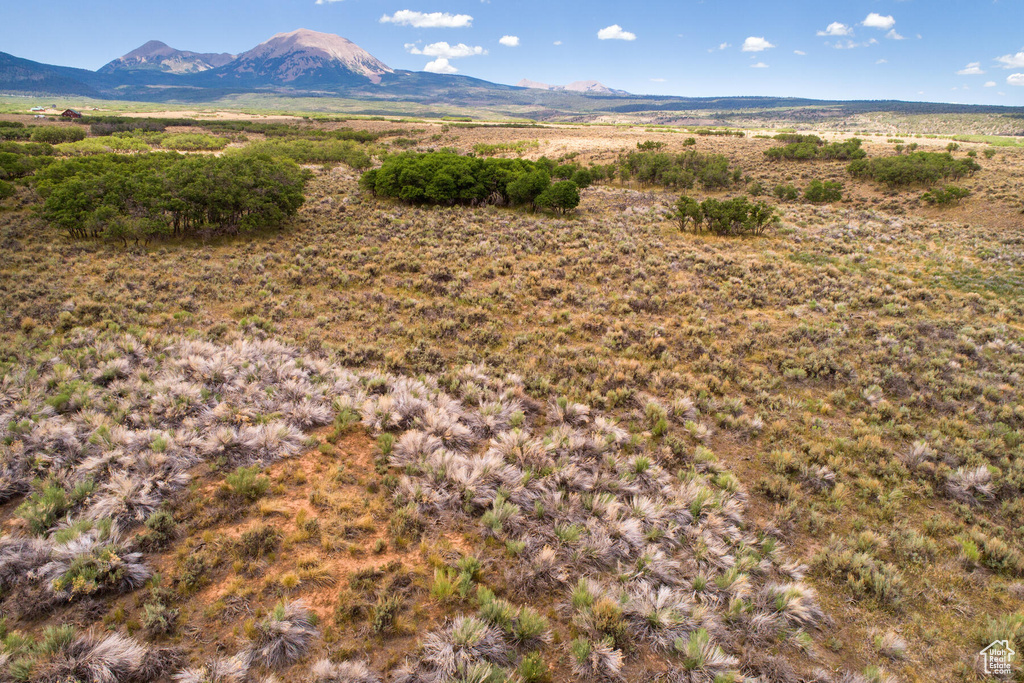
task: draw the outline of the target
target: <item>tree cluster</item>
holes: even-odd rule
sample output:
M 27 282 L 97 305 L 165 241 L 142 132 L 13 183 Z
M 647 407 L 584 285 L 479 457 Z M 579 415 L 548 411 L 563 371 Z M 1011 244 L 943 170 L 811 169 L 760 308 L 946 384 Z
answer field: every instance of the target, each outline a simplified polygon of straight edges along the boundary
M 651 184 L 669 187 L 692 188 L 695 182 L 700 182 L 705 189 L 714 189 L 726 187 L 739 178 L 740 172 L 731 170 L 728 158 L 724 155 L 699 153 L 693 149 L 680 154 L 641 151 L 630 153 L 619 158 L 619 174 L 623 181 L 634 179 L 643 184 Z
M 686 195 L 682 195 L 676 203 L 676 217 L 683 232 L 688 228 L 695 233 L 708 232 L 715 235 L 728 236 L 760 235 L 778 223 L 779 219 L 774 209 L 765 202 L 751 202 L 743 196 L 727 200 L 721 200 L 710 198 L 700 202 Z
M 106 154 L 58 161 L 37 172 L 34 180 L 37 190 L 44 200 L 41 213 L 50 224 L 68 231 L 72 237 L 98 237 L 139 242 L 162 236 L 203 236 L 238 233 L 278 225 L 288 216 L 294 215 L 303 202 L 303 188 L 310 175 L 291 161 L 263 155 L 186 156 L 170 153 L 139 155 Z
M 926 152 L 915 152 L 910 154 L 852 161 L 847 168 L 848 173 L 854 178 L 864 178 L 893 187 L 917 185 L 931 185 L 941 180 L 956 180 L 972 175 L 982 167 L 971 158 L 956 159 L 950 153 Z
M 817 136 L 784 135 L 775 137 L 790 140 L 795 140 L 784 146 L 771 148 L 764 153 L 769 160 L 811 160 L 815 159 L 832 160 L 853 160 L 866 158 L 866 152 L 861 147 L 862 141 L 857 138 L 826 144 Z
M 463 156 L 449 151 L 424 153 L 404 153 L 388 157 L 379 169 L 366 171 L 360 179 L 360 187 L 378 196 L 395 198 L 410 202 L 455 205 L 493 204 L 549 208 L 562 213 L 572 210 L 579 204 L 578 186 L 570 179 L 551 184 L 552 161 L 544 160 L 536 162 L 520 159 L 483 158 Z

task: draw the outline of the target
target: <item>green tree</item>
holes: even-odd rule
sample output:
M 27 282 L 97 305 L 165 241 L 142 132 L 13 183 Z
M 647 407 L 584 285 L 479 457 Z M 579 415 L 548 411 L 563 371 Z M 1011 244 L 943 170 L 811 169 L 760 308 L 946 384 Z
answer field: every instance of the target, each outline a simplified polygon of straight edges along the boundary
M 537 206 L 551 209 L 560 214 L 564 214 L 573 210 L 579 205 L 580 197 L 578 187 L 570 180 L 564 180 L 553 184 L 538 196 L 536 202 Z

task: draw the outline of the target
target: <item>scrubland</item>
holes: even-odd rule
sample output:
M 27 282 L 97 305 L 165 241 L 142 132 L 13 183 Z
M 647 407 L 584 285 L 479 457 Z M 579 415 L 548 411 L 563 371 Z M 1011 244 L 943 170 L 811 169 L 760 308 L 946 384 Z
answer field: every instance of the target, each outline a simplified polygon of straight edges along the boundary
M 30 186 L 0 204 L 0 518 L 1 680 L 364 681 L 618 680 L 713 681 L 981 681 L 977 652 L 996 638 L 1018 639 L 1024 626 L 1024 481 L 1022 149 L 963 142 L 955 157 L 975 149 L 982 170 L 959 182 L 972 194 L 946 209 L 922 201 L 923 187 L 890 189 L 849 177 L 844 161 L 769 161 L 763 153 L 778 141 L 703 135 L 685 147 L 727 156 L 743 178 L 723 191 L 686 190 L 697 199 L 739 197 L 759 182 L 781 221 L 762 236 L 734 238 L 682 232 L 673 213 L 680 191 L 611 180 L 583 189 L 580 206 L 567 216 L 494 206 L 422 206 L 375 198 L 358 189 L 358 172 L 342 164 L 314 166 L 298 216 L 249 236 L 153 242 L 145 246 L 72 238 L 39 218 Z M 606 165 L 648 139 L 680 153 L 690 133 L 619 127 L 503 128 L 381 122 L 321 124 L 392 132 L 369 151 L 441 148 Z M 841 181 L 844 199 L 827 205 L 777 200 L 771 187 Z M 895 141 L 867 138 L 868 159 L 894 154 Z M 923 149 L 950 141 L 920 139 Z

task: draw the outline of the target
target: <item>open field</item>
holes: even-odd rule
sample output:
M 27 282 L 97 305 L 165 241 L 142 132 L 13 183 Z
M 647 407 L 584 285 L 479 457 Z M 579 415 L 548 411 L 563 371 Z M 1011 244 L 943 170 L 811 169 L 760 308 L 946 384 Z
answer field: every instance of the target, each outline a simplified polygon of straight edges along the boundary
M 344 164 L 310 164 L 303 207 L 282 225 L 242 236 L 128 243 L 68 237 L 34 211 L 40 200 L 28 182 L 0 204 L 0 579 L 3 620 L 0 680 L 62 680 L 55 627 L 68 624 L 96 640 L 115 632 L 142 642 L 131 676 L 156 681 L 192 666 L 191 681 L 213 680 L 209 666 L 249 671 L 247 680 L 360 681 L 357 661 L 388 680 L 517 680 L 982 681 L 976 653 L 997 637 L 1015 640 L 1024 630 L 1024 271 L 1024 148 L 1000 138 L 964 138 L 952 154 L 982 167 L 956 182 L 971 194 L 957 205 L 939 209 L 922 201 L 923 186 L 891 188 L 850 177 L 846 161 L 768 161 L 772 130 L 752 127 L 741 137 L 640 125 L 461 126 L 448 121 L 295 121 L 303 133 L 352 129 L 382 134 L 364 146 L 376 163 L 392 152 L 505 145 L 505 156 L 607 165 L 649 140 L 671 153 L 725 154 L 739 178 L 726 188 L 678 190 L 619 180 L 594 183 L 569 215 L 492 206 L 428 206 L 381 199 L 359 189 L 359 173 Z M 697 199 L 741 197 L 759 184 L 781 222 L 763 236 L 740 238 L 682 232 L 673 211 L 681 191 Z M 868 160 L 895 155 L 896 144 L 944 152 L 954 135 L 1001 133 L 1005 121 L 911 122 L 855 120 Z M 817 204 L 776 199 L 772 188 L 789 183 L 801 191 L 813 180 L 842 182 L 843 200 Z M 224 154 L 269 140 L 269 134 L 200 128 L 172 126 L 159 135 L 224 134 Z M 103 556 L 72 577 L 73 542 Z M 797 126 L 831 141 L 850 137 L 832 126 Z M 914 123 L 920 135 L 890 135 Z M 43 495 L 67 497 L 49 509 Z M 169 138 L 149 136 L 154 151 Z

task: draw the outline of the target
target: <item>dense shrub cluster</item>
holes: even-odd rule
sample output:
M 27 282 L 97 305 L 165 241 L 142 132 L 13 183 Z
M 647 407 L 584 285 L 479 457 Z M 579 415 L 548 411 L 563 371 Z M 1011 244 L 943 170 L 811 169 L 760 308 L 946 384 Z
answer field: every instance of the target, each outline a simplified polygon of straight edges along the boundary
M 814 159 L 837 160 L 853 160 L 866 158 L 866 152 L 861 148 L 862 141 L 857 138 L 825 145 L 821 139 L 814 135 L 804 136 L 783 135 L 775 138 L 783 137 L 787 139 L 800 138 L 784 146 L 771 148 L 765 152 L 765 156 L 772 160 L 786 159 L 791 160 L 810 160 Z
M 32 132 L 31 137 L 32 141 L 42 143 L 55 144 L 80 141 L 86 137 L 86 132 L 83 128 L 75 127 L 41 126 L 35 128 Z
M 686 230 L 688 226 L 695 233 L 707 231 L 713 234 L 729 236 L 744 235 L 759 235 L 778 223 L 778 217 L 773 209 L 764 202 L 751 203 L 745 196 L 723 201 L 711 198 L 699 203 L 684 194 L 678 200 L 676 206 L 676 214 L 681 230 Z
M 348 140 L 332 139 L 277 138 L 248 144 L 241 153 L 248 155 L 259 154 L 288 159 L 300 164 L 344 163 L 354 169 L 367 168 L 371 162 L 371 157 L 364 145 Z
M 36 186 L 44 201 L 42 215 L 51 224 L 66 230 L 74 237 L 103 237 L 123 240 L 146 240 L 163 235 L 182 236 L 235 233 L 279 224 L 285 218 L 294 214 L 303 201 L 302 193 L 308 174 L 289 161 L 258 154 L 205 157 L 161 153 L 136 156 L 104 155 L 61 161 L 50 165 L 36 175 Z
M 9 121 L 0 121 L 0 141 L 9 140 L 21 140 L 30 138 L 31 131 L 21 122 Z
M 680 154 L 643 151 L 630 153 L 619 159 L 619 171 L 621 179 L 625 181 L 634 179 L 643 184 L 651 184 L 669 187 L 691 188 L 697 180 L 706 189 L 727 187 L 731 182 L 738 180 L 739 170 L 731 171 L 727 156 L 715 154 L 703 154 L 693 150 Z
M 843 185 L 837 181 L 828 181 L 812 180 L 805 189 L 804 196 L 805 200 L 812 203 L 825 203 L 839 201 L 842 199 Z
M 915 152 L 910 154 L 853 161 L 848 167 L 848 172 L 852 177 L 869 179 L 893 187 L 907 186 L 917 184 L 930 185 L 942 180 L 956 180 L 971 175 L 982 167 L 971 158 L 956 159 L 950 153 L 924 152 Z
M 11 180 L 26 177 L 53 161 L 54 148 L 50 144 L 40 143 L 28 143 L 0 142 L 0 180 Z
M 443 151 L 426 153 L 405 153 L 389 157 L 380 168 L 365 172 L 360 181 L 360 187 L 379 196 L 396 198 L 411 202 L 450 205 L 494 204 L 499 205 L 529 205 L 535 207 L 548 207 L 563 212 L 573 209 L 579 202 L 578 186 L 570 180 L 551 184 L 551 163 L 535 162 L 520 159 L 474 158 Z

